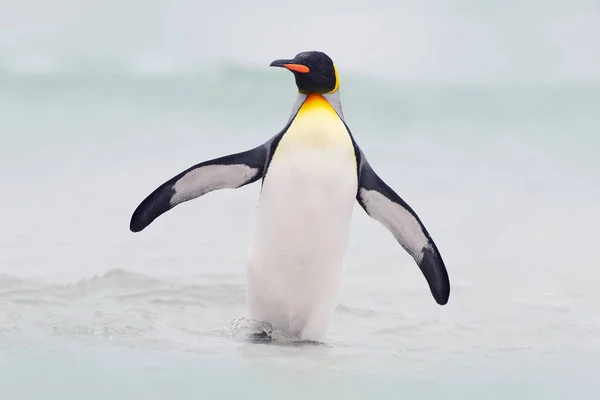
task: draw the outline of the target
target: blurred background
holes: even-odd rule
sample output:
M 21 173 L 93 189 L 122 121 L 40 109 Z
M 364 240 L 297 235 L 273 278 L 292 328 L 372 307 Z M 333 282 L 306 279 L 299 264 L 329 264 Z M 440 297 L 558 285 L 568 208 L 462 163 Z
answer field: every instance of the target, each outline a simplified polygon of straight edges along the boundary
M 259 0 L 253 2 L 69 0 L 4 0 L 0 6 L 0 167 L 2 183 L 0 218 L 0 370 L 8 383 L 0 385 L 1 398 L 75 397 L 102 398 L 176 398 L 280 395 L 319 398 L 335 396 L 395 398 L 399 391 L 416 398 L 508 398 L 562 398 L 598 389 L 590 374 L 600 365 L 600 265 L 596 257 L 600 160 L 600 3 L 591 0 L 478 2 L 470 0 L 283 2 Z M 291 74 L 268 68 L 269 62 L 307 50 L 322 50 L 331 56 L 339 69 L 344 116 L 373 167 L 418 213 L 439 247 L 450 274 L 452 293 L 446 307 L 436 305 L 417 266 L 384 228 L 355 207 L 341 300 L 327 345 L 313 348 L 247 345 L 245 340 L 244 264 L 260 188 L 257 184 L 235 191 L 217 191 L 171 210 L 138 235 L 127 229 L 132 211 L 156 186 L 197 162 L 250 148 L 278 133 L 286 122 L 297 93 Z

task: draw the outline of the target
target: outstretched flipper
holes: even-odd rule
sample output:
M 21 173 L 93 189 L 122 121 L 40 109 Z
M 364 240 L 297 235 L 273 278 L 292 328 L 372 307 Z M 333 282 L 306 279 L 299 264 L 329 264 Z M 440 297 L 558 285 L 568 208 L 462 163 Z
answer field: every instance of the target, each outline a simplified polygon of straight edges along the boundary
M 370 217 L 378 221 L 391 231 L 396 239 L 401 245 L 414 259 L 428 282 L 432 295 L 438 304 L 443 305 L 447 303 L 450 292 L 450 285 L 447 270 L 436 246 L 423 224 L 417 215 L 375 172 L 363 157 L 360 167 L 357 200 Z
M 269 147 L 265 144 L 247 151 L 229 155 L 203 162 L 193 166 L 177 175 L 161 185 L 146 198 L 141 203 L 133 213 L 130 224 L 130 231 L 135 232 L 141 231 L 162 214 L 181 203 L 198 197 L 215 190 L 230 188 L 239 188 L 262 178 L 269 151 Z

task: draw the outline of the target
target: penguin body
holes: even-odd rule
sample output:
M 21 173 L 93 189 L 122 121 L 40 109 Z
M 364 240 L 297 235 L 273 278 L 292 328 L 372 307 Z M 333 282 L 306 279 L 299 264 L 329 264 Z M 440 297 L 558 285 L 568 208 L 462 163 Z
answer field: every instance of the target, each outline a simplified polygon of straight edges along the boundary
M 294 73 L 299 94 L 289 120 L 282 131 L 256 148 L 206 161 L 191 167 L 161 185 L 140 204 L 133 214 L 130 224 L 132 232 L 139 232 L 159 216 L 179 204 L 218 189 L 238 188 L 262 179 L 262 186 L 256 214 L 256 223 L 248 255 L 246 270 L 246 298 L 251 318 L 268 324 L 299 340 L 322 341 L 329 331 L 338 298 L 342 277 L 344 258 L 348 241 L 354 202 L 358 202 L 368 215 L 385 226 L 415 261 L 425 276 L 435 300 L 442 305 L 448 301 L 450 286 L 447 271 L 437 248 L 418 216 L 373 170 L 358 146 L 344 119 L 339 94 L 339 81 L 336 67 L 328 56 L 320 52 L 304 52 L 289 60 L 276 60 L 270 66 L 285 67 Z
M 303 340 L 320 341 L 326 336 L 337 301 L 352 213 L 357 189 L 356 157 L 351 139 L 345 126 L 326 99 L 317 94 L 308 96 L 289 127 L 282 136 L 275 150 L 264 179 L 256 217 L 256 226 L 250 248 L 246 275 L 247 289 L 247 302 L 252 319 L 268 322 L 276 329 Z

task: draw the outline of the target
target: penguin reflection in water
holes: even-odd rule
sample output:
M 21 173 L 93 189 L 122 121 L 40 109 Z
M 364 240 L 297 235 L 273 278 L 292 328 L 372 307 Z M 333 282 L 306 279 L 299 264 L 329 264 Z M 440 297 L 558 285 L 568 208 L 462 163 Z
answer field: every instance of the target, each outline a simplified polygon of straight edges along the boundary
M 450 291 L 449 277 L 436 245 L 416 213 L 374 171 L 356 142 L 344 118 L 340 101 L 338 72 L 333 62 L 324 52 L 310 51 L 297 54 L 295 58 L 272 61 L 271 66 L 285 68 L 293 73 L 299 93 L 289 119 L 281 132 L 253 149 L 202 162 L 187 169 L 161 185 L 140 204 L 133 214 L 130 224 L 131 231 L 140 232 L 162 214 L 179 204 L 215 190 L 241 187 L 262 179 L 254 231 L 246 264 L 246 301 L 252 319 L 266 323 L 298 341 L 321 342 L 328 333 L 338 299 L 353 208 L 355 199 L 369 216 L 384 225 L 419 266 L 437 303 L 443 305 L 447 303 Z M 270 331 L 254 335 L 255 339 L 270 340 Z

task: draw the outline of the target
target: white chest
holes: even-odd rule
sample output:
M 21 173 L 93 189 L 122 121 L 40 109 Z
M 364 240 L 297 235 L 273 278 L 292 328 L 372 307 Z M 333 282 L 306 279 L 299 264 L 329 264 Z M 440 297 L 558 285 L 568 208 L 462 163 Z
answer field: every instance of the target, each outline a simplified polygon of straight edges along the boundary
M 343 261 L 349 234 L 352 213 L 357 191 L 357 177 L 355 155 L 350 137 L 344 125 L 335 113 L 325 107 L 302 110 L 279 142 L 263 184 L 258 208 L 254 235 L 249 253 L 247 273 L 247 297 L 252 317 L 305 338 L 317 340 L 325 334 L 333 315 L 339 291 Z
M 354 203 L 357 187 L 356 159 L 351 139 L 343 123 L 330 107 L 309 105 L 306 109 L 302 109 L 278 144 L 264 181 L 258 212 L 267 219 L 277 218 L 282 221 L 286 221 L 297 230 L 316 229 L 322 230 L 325 243 L 333 239 L 327 234 L 337 226 L 344 225 L 348 218 L 348 210 Z M 320 236 L 316 231 L 307 235 Z

